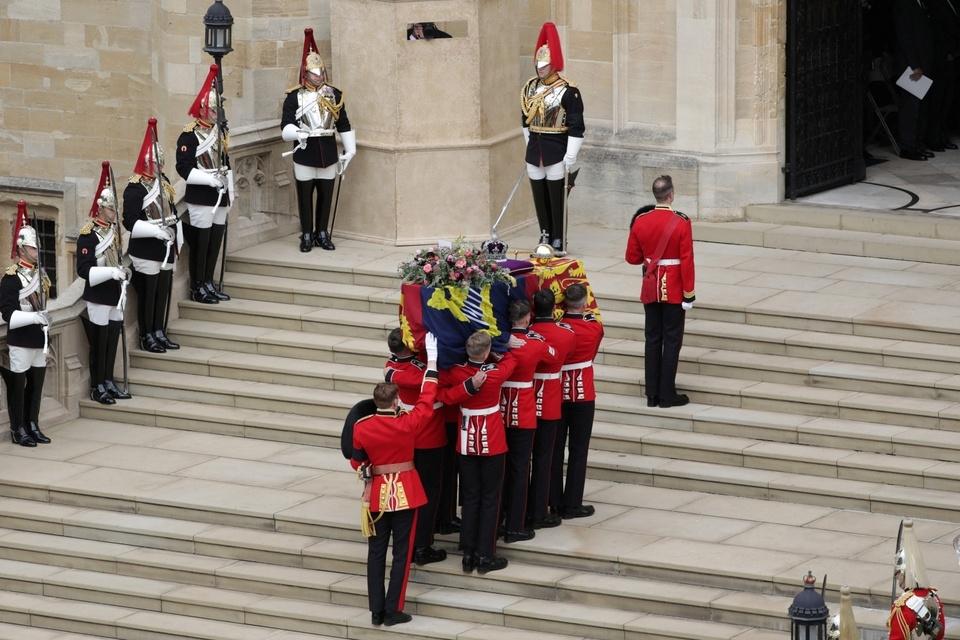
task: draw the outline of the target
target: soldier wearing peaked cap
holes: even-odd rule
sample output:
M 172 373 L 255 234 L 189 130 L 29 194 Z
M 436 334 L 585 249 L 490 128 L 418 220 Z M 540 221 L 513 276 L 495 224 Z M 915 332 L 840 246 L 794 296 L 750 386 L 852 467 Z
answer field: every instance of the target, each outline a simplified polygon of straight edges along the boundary
M 282 140 L 296 144 L 293 151 L 294 169 L 301 229 L 300 251 L 308 252 L 315 246 L 328 250 L 336 249 L 331 238 L 333 221 L 331 215 L 336 178 L 343 173 L 356 152 L 356 137 L 348 119 L 342 92 L 328 83 L 327 71 L 316 45 L 311 27 L 305 30 L 299 83 L 289 90 L 283 103 L 281 125 Z M 338 155 L 335 134 L 339 132 L 343 146 L 343 155 Z
M 0 370 L 6 384 L 12 442 L 27 447 L 34 447 L 39 443 L 50 443 L 50 439 L 41 432 L 38 422 L 45 374 L 49 320 L 46 309 L 46 301 L 51 282 L 40 266 L 37 230 L 28 222 L 26 201 L 20 200 L 18 204 L 18 211 L 14 230 L 12 256 L 17 261 L 7 268 L 0 282 L 0 314 L 8 325 L 7 340 L 9 352 L 9 368 Z
M 131 395 L 114 384 L 113 375 L 120 337 L 123 330 L 124 306 L 120 299 L 124 298 L 131 271 L 121 265 L 122 250 L 119 226 L 117 222 L 118 210 L 115 187 L 112 183 L 110 165 L 105 161 L 102 166 L 101 177 L 90 211 L 91 218 L 81 229 L 77 240 L 76 269 L 78 276 L 86 281 L 83 294 L 88 316 L 82 319 L 90 345 L 90 398 L 102 404 L 114 404 L 117 399 L 129 399 Z

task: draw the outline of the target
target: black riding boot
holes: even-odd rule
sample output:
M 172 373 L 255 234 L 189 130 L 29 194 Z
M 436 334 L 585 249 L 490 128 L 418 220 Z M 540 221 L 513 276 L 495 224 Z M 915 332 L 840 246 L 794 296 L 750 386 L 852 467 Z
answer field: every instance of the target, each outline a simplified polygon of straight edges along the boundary
M 34 442 L 45 444 L 50 443 L 51 439 L 44 435 L 39 428 L 39 415 L 42 399 L 42 392 L 46 371 L 46 367 L 32 367 L 26 372 L 27 380 L 25 394 L 25 404 L 27 428 Z
M 220 301 L 208 291 L 205 285 L 205 274 L 207 270 L 207 263 L 211 238 L 211 228 L 194 228 L 193 234 L 194 242 L 191 246 L 190 267 L 191 300 L 206 304 L 216 304 Z
M 207 291 L 219 300 L 224 301 L 231 299 L 229 295 L 224 292 L 218 287 L 213 282 L 217 263 L 221 250 L 225 235 L 226 225 L 213 224 L 211 228 L 211 233 L 208 254 L 207 252 L 206 267 L 204 275 L 204 280 Z
M 166 351 L 165 347 L 157 341 L 154 332 L 154 325 L 159 275 L 148 275 L 134 270 L 132 281 L 137 294 L 138 329 L 140 337 L 140 348 L 145 351 L 156 353 L 162 353 Z
M 547 180 L 546 183 L 550 206 L 550 211 L 552 223 L 551 244 L 556 251 L 561 251 L 565 250 L 564 237 L 564 180 Z
M 329 227 L 334 189 L 336 183 L 336 179 L 318 179 L 313 181 L 316 184 L 318 192 L 316 219 L 316 224 L 314 232 L 314 245 L 326 250 L 335 250 L 335 247 L 331 239 L 332 231 Z
M 89 356 L 90 372 L 90 398 L 99 403 L 108 405 L 116 403 L 110 395 L 104 385 L 108 326 L 97 325 L 88 319 L 81 316 L 90 346 Z
M 311 252 L 313 245 L 312 232 L 314 205 L 314 180 L 303 181 L 297 180 L 296 185 L 299 219 L 300 217 L 301 235 L 300 252 Z
M 27 376 L 26 372 L 16 373 L 9 371 L 5 371 L 3 376 L 6 384 L 8 412 L 10 421 L 11 437 L 12 442 L 26 447 L 36 447 L 37 443 L 30 434 L 25 418 L 25 389 Z
M 158 343 L 162 345 L 166 350 L 175 350 L 180 348 L 179 344 L 172 341 L 166 336 L 167 307 L 171 302 L 173 278 L 173 269 L 168 270 L 161 270 L 159 274 L 158 292 L 154 318 L 154 335 Z
M 116 358 L 123 325 L 123 321 L 110 321 L 108 325 L 107 341 L 104 386 L 113 399 L 130 399 L 131 395 L 117 386 L 113 380 Z
M 547 190 L 547 181 L 543 179 L 538 180 L 530 179 L 531 189 L 539 227 L 541 234 L 540 243 L 549 243 L 552 235 L 552 218 L 550 214 L 550 207 L 549 198 Z

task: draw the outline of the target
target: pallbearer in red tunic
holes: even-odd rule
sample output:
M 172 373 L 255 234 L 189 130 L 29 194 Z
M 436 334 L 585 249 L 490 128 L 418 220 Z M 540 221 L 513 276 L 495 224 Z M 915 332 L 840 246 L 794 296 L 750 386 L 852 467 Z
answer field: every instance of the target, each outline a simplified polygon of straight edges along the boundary
M 593 361 L 598 351 L 604 332 L 602 325 L 593 314 L 585 311 L 588 293 L 584 284 L 573 284 L 566 288 L 564 302 L 566 310 L 562 321 L 570 326 L 576 337 L 575 346 L 568 354 L 561 368 L 562 400 L 562 422 L 555 443 L 551 489 L 551 504 L 563 519 L 593 516 L 594 506 L 582 504 L 588 452 L 594 417 L 595 397 Z M 569 436 L 569 450 L 566 479 L 560 492 L 564 451 Z
M 931 586 L 913 526 L 913 520 L 904 520 L 903 525 L 902 542 L 895 559 L 895 578 L 902 593 L 893 603 L 888 623 L 890 640 L 943 640 L 945 632 L 945 617 L 941 600 L 936 589 Z
M 645 313 L 645 383 L 648 406 L 668 407 L 685 405 L 690 401 L 687 396 L 676 392 L 675 381 L 683 335 L 685 312 L 692 309 L 695 300 L 693 243 L 690 219 L 682 213 L 673 209 L 674 190 L 671 176 L 660 176 L 653 182 L 653 192 L 657 205 L 648 211 L 638 213 L 632 224 L 626 250 L 625 258 L 628 263 L 643 265 L 641 297 Z
M 529 303 L 524 300 L 515 300 L 509 307 L 509 318 L 512 324 L 512 334 L 524 344 L 510 351 L 516 361 L 516 366 L 507 381 L 503 383 L 501 394 L 501 410 L 506 428 L 508 448 L 503 500 L 504 542 L 509 543 L 531 539 L 535 536 L 533 530 L 526 527 L 527 499 L 530 471 L 530 461 L 537 424 L 536 397 L 534 391 L 534 375 L 539 365 L 544 362 L 553 363 L 555 359 L 554 350 L 541 335 L 529 329 L 531 311 Z
M 516 362 L 510 353 L 503 355 L 499 362 L 486 363 L 490 356 L 491 338 L 486 332 L 478 331 L 470 336 L 465 344 L 469 361 L 442 372 L 440 400 L 446 405 L 460 405 L 457 446 L 459 455 L 462 503 L 460 544 L 463 550 L 462 568 L 467 574 L 476 569 L 481 574 L 505 568 L 508 559 L 494 555 L 507 444 L 500 408 L 501 386 L 513 371 Z
M 427 496 L 427 502 L 418 513 L 415 537 L 413 562 L 420 566 L 446 559 L 446 551 L 432 547 L 438 504 L 441 487 L 443 459 L 447 441 L 442 402 L 435 401 L 432 412 L 425 427 L 418 431 L 415 440 L 414 463 Z M 399 395 L 398 407 L 407 412 L 412 411 L 419 396 L 427 365 L 404 345 L 401 328 L 396 328 L 388 335 L 388 347 L 392 354 L 385 366 L 385 381 L 397 385 Z
M 528 497 L 527 518 L 530 526 L 534 529 L 554 527 L 562 523 L 559 514 L 548 513 L 548 502 L 550 493 L 551 473 L 555 442 L 562 417 L 562 398 L 561 369 L 569 354 L 576 344 L 576 336 L 569 325 L 554 320 L 555 294 L 549 289 L 542 289 L 534 295 L 534 321 L 530 329 L 542 335 L 555 352 L 554 359 L 541 361 L 534 375 L 534 388 L 537 412 L 537 427 L 533 447 L 531 481 Z
M 398 412 L 399 399 L 396 384 L 379 383 L 373 392 L 378 413 L 358 420 L 354 426 L 351 464 L 365 480 L 364 501 L 364 530 L 372 521 L 373 535 L 368 540 L 368 595 L 372 623 L 391 625 L 408 622 L 412 616 L 403 612 L 406 586 L 413 543 L 412 532 L 416 527 L 416 510 L 428 501 L 413 461 L 416 436 L 430 420 L 437 390 L 436 339 L 428 333 L 426 343 L 428 361 L 419 398 L 410 413 Z M 384 594 L 386 552 L 392 536 L 393 556 L 389 588 Z

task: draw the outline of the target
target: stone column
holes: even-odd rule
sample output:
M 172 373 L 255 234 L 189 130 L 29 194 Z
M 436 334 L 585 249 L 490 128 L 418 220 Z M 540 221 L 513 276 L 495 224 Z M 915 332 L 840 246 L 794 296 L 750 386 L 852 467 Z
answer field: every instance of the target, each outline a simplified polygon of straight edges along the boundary
M 476 240 L 488 237 L 492 223 L 523 166 L 523 145 L 519 127 L 519 77 L 514 57 L 517 46 L 516 8 L 514 0 L 331 0 L 332 63 L 336 73 L 331 82 L 344 91 L 347 112 L 358 138 L 358 154 L 344 179 L 336 225 L 337 235 L 368 239 L 397 245 L 427 243 L 462 236 Z M 407 24 L 423 21 L 456 23 L 455 38 L 424 41 L 407 41 Z M 527 223 L 532 211 L 528 189 L 520 189 L 499 231 Z

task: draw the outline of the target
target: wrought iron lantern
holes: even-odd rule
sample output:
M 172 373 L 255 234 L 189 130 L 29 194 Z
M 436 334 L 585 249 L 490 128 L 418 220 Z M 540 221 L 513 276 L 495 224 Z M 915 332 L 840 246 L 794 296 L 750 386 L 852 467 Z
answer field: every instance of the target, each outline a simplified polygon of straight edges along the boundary
M 803 590 L 797 594 L 789 608 L 788 613 L 792 621 L 792 640 L 826 640 L 826 629 L 829 612 L 822 593 L 818 593 L 816 586 L 817 581 L 811 571 L 803 579 Z M 824 580 L 824 588 L 826 581 L 826 576 Z

